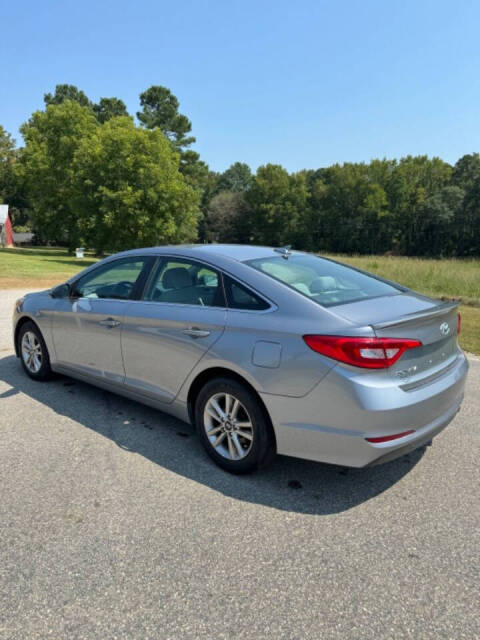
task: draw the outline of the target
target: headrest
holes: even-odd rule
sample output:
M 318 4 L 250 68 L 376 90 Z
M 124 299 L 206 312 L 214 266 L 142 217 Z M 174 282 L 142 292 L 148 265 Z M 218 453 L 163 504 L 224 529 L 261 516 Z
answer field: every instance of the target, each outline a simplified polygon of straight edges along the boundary
M 287 284 L 291 284 L 297 280 L 298 280 L 298 275 L 293 271 L 291 269 L 280 264 L 272 264 L 266 263 L 262 268 L 264 272 L 269 274 L 274 277 Z
M 166 289 L 178 289 L 186 287 L 192 286 L 193 281 L 191 276 L 187 269 L 182 267 L 168 269 L 164 274 L 162 280 L 163 287 Z
M 328 291 L 332 291 L 337 289 L 335 278 L 331 276 L 321 276 L 313 280 L 309 286 L 311 293 L 320 293 Z

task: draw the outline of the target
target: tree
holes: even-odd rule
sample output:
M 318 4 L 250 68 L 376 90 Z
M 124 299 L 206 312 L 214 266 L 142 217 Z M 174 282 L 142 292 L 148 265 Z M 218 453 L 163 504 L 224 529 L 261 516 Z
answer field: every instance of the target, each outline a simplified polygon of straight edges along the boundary
M 7 202 L 15 190 L 15 184 L 14 165 L 16 160 L 15 141 L 7 131 L 0 125 L 0 203 Z
M 286 170 L 279 165 L 268 164 L 259 168 L 253 182 L 251 189 L 246 192 L 246 201 L 249 208 L 247 219 L 249 238 L 250 242 L 278 246 L 290 244 L 297 246 L 298 240 L 302 235 L 302 222 L 307 206 L 308 195 L 305 176 L 298 174 L 290 176 Z
M 25 141 L 25 147 L 21 157 L 20 172 L 26 188 L 31 208 L 31 216 L 36 230 L 42 239 L 62 244 L 67 243 L 71 250 L 78 245 L 80 238 L 80 212 L 72 210 L 71 203 L 74 173 L 73 168 L 73 159 L 81 141 L 89 140 L 95 129 L 99 126 L 90 108 L 82 106 L 76 101 L 66 100 L 59 104 L 50 104 L 45 111 L 36 111 L 20 129 Z
M 15 140 L 5 130 L 0 124 L 0 203 L 4 203 L 9 205 L 9 214 L 14 228 L 22 226 L 28 225 L 28 211 L 25 190 L 21 174 L 19 171 L 19 161 L 22 151 L 15 147 Z
M 72 162 L 73 187 L 69 205 L 80 223 L 81 233 L 88 246 L 95 247 L 99 253 L 135 247 L 192 241 L 196 239 L 199 214 L 199 196 L 188 184 L 179 171 L 179 159 L 160 130 L 151 131 L 136 127 L 130 117 L 117 117 L 94 129 L 81 140 Z
M 442 190 L 437 191 L 426 200 L 423 215 L 423 255 L 438 256 L 455 255 L 458 244 L 457 230 L 458 226 L 455 222 L 461 215 L 465 194 L 463 189 L 454 185 L 447 185 Z
M 176 96 L 172 94 L 168 88 L 158 85 L 154 85 L 140 94 L 140 102 L 142 110 L 137 113 L 137 118 L 146 128 L 150 129 L 159 128 L 174 145 L 177 151 L 179 151 L 195 142 L 195 138 L 187 135 L 191 130 L 191 122 L 186 116 L 178 112 L 179 106 L 179 102 Z
M 206 190 L 209 177 L 209 169 L 207 164 L 201 160 L 199 154 L 192 150 L 187 150 L 180 153 L 180 162 L 179 169 L 186 179 L 191 185 L 202 193 Z
M 123 116 L 127 116 L 128 114 L 125 103 L 117 98 L 114 97 L 110 98 L 100 98 L 99 103 L 93 105 L 92 109 L 101 125 L 113 117 Z
M 160 129 L 170 142 L 174 150 L 180 154 L 180 171 L 186 178 L 190 185 L 203 194 L 207 187 L 208 177 L 208 166 L 200 158 L 199 153 L 187 148 L 195 141 L 195 137 L 186 135 L 191 131 L 191 121 L 184 115 L 179 113 L 179 101 L 168 88 L 156 84 L 140 94 L 140 103 L 142 107 L 142 111 L 137 112 L 137 119 L 148 129 Z
M 252 186 L 253 177 L 250 168 L 247 164 L 239 162 L 235 162 L 223 173 L 220 176 L 217 183 L 217 192 L 223 191 L 242 192 L 246 191 Z
M 392 225 L 396 243 L 400 251 L 409 255 L 424 255 L 429 253 L 428 239 L 425 233 L 426 209 L 429 198 L 449 184 L 451 176 L 451 166 L 436 157 L 431 159 L 426 156 L 407 156 L 398 162 L 390 179 L 387 190 L 390 209 L 392 213 Z
M 45 106 L 62 104 L 64 101 L 69 100 L 77 103 L 85 107 L 90 107 L 92 106 L 90 101 L 84 92 L 73 85 L 67 84 L 59 84 L 56 85 L 54 94 L 48 93 L 44 94 L 44 100 Z
M 322 237 L 322 248 L 334 252 L 368 252 L 384 248 L 381 220 L 388 214 L 386 195 L 382 187 L 369 178 L 368 165 L 361 163 L 346 163 L 342 165 L 334 165 L 322 171 L 320 176 L 314 182 L 314 190 L 310 205 L 314 211 L 320 210 L 321 216 L 317 216 L 316 225 L 312 224 L 312 234 Z M 320 224 L 320 230 L 314 228 Z
M 205 239 L 211 242 L 222 242 L 231 243 L 244 241 L 248 242 L 248 237 L 245 238 L 243 232 L 247 207 L 243 193 L 228 191 L 222 191 L 213 197 L 208 208 L 205 219 Z
M 455 232 L 456 240 L 455 245 L 457 255 L 480 255 L 480 157 L 478 153 L 466 155 L 459 159 L 453 170 L 452 177 L 452 183 L 463 190 L 464 196 L 462 204 L 455 217 Z

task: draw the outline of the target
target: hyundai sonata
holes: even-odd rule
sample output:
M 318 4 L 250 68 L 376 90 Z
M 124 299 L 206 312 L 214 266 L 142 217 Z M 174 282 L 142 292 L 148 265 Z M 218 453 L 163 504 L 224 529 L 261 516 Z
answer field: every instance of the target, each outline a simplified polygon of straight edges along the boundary
M 15 349 L 28 376 L 43 382 L 57 371 L 152 406 L 195 424 L 202 444 L 213 460 L 229 472 L 244 473 L 266 464 L 277 453 L 346 466 L 361 467 L 391 460 L 428 442 L 453 419 L 462 401 L 468 363 L 456 340 L 461 326 L 456 303 L 436 301 L 391 282 L 334 261 L 298 251 L 240 245 L 191 245 L 131 250 L 104 259 L 52 290 L 29 294 L 16 302 L 13 321 Z

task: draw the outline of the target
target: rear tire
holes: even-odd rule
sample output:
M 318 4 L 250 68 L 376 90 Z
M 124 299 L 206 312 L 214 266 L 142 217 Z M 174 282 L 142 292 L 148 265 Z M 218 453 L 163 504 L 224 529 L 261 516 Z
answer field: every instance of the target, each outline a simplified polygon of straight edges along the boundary
M 199 393 L 195 403 L 195 423 L 201 441 L 208 455 L 221 467 L 230 473 L 245 474 L 267 465 L 275 455 L 275 445 L 270 424 L 258 399 L 252 391 L 237 381 L 226 377 L 213 379 L 206 383 Z
M 42 335 L 38 327 L 33 322 L 29 321 L 24 323 L 20 329 L 18 337 L 18 349 L 22 365 L 25 371 L 29 377 L 37 381 L 47 381 L 52 375 L 48 350 Z

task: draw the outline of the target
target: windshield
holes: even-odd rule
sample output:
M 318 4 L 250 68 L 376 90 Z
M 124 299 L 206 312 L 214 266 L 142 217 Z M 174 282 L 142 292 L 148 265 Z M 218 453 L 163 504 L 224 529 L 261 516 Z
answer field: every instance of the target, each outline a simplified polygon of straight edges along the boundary
M 268 257 L 246 261 L 247 264 L 294 289 L 325 307 L 381 296 L 395 295 L 400 293 L 403 289 L 348 267 L 329 260 L 306 254 L 297 255 L 293 254 L 287 259 L 280 257 Z

